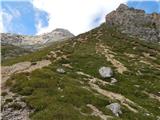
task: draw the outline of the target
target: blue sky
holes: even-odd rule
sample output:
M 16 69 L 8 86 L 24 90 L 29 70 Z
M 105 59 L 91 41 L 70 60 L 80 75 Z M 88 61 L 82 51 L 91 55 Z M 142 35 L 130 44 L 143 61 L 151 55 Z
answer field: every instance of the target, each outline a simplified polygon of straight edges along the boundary
M 53 1 L 53 7 L 52 7 L 51 3 L 48 2 L 48 3 L 43 0 L 37 0 L 13 1 L 0 0 L 1 2 L 1 11 L 3 28 L 1 32 L 5 32 L 12 33 L 30 35 L 35 35 L 39 33 L 49 32 L 57 27 L 61 27 L 70 30 L 72 33 L 77 34 L 84 32 L 93 28 L 97 26 L 104 21 L 104 15 L 105 15 L 112 10 L 116 9 L 117 5 L 112 5 L 114 6 L 109 5 L 109 3 L 104 0 L 101 1 L 105 1 L 102 6 L 101 4 L 97 4 L 98 2 L 93 3 L 93 6 L 90 6 L 90 2 L 86 3 L 86 8 L 85 6 L 81 6 L 81 2 L 80 4 L 76 3 L 72 3 L 81 7 L 74 7 L 74 6 L 66 4 L 55 3 L 55 5 Z M 147 14 L 148 13 L 156 12 L 160 13 L 160 1 L 140 1 L 136 0 L 138 1 L 128 1 L 127 4 L 130 7 L 132 7 L 145 10 Z M 75 10 L 75 13 L 71 12 Z M 118 5 L 122 0 L 119 3 L 117 2 Z M 54 9 L 55 6 L 56 9 Z M 60 10 L 58 9 L 61 8 Z
M 15 2 L 11 1 L 2 1 L 1 4 L 1 8 L 3 13 L 2 14 L 2 23 L 4 26 L 4 32 L 14 33 L 30 35 L 35 35 L 37 32 L 37 25 L 41 22 L 42 27 L 48 26 L 48 17 L 49 17 L 47 12 L 40 10 L 34 7 L 30 2 L 24 1 L 19 1 Z
M 136 0 L 138 1 L 128 1 L 127 4 L 129 7 L 133 7 L 137 9 L 141 9 L 145 10 L 146 13 L 151 13 L 155 12 L 160 13 L 160 0 L 159 2 L 157 1 L 140 1 Z

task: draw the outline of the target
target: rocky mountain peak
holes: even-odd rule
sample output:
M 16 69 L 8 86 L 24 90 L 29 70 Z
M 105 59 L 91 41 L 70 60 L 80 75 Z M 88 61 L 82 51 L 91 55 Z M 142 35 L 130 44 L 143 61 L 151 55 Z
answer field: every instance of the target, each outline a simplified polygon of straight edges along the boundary
M 62 36 L 68 35 L 73 37 L 74 36 L 69 30 L 61 28 L 57 28 L 48 33 L 42 34 L 43 35 L 50 35 L 48 34 L 53 35 L 53 34 L 58 35 L 59 34 L 60 35 L 64 35 Z
M 123 10 L 127 10 L 128 8 L 128 6 L 124 4 L 120 4 L 118 8 L 117 9 L 117 10 L 122 11 Z
M 57 28 L 50 33 L 52 33 L 56 35 L 58 34 L 59 35 L 70 37 L 74 37 L 74 36 L 69 30 L 60 28 Z
M 74 37 L 74 36 L 69 30 L 60 28 L 58 28 L 54 30 L 49 33 L 44 34 L 39 37 L 42 37 L 44 41 L 42 42 L 47 43 L 55 41 L 69 38 Z
M 107 25 L 112 26 L 117 26 L 118 29 L 123 33 L 129 34 L 128 35 L 133 37 L 137 37 L 142 40 L 153 42 L 160 42 L 160 14 L 156 13 L 150 14 L 146 14 L 144 10 L 137 9 L 131 8 L 130 8 L 126 5 L 125 4 L 121 4 L 116 10 L 112 12 L 107 15 L 106 16 L 106 21 Z
M 57 29 L 53 30 L 53 32 L 56 31 L 63 32 L 67 32 L 65 31 L 70 32 L 66 29 L 60 28 L 55 28 Z
M 115 10 L 119 12 L 130 11 L 138 13 L 145 13 L 145 11 L 140 9 L 131 8 L 124 4 L 120 4 L 118 8 Z

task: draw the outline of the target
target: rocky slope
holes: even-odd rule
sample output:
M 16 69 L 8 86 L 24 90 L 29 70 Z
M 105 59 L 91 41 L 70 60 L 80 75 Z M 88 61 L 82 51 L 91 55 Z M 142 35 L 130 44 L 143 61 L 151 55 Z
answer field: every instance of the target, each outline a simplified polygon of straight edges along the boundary
M 159 120 L 160 118 L 160 59 L 160 45 L 156 43 L 150 43 L 134 38 L 122 33 L 115 27 L 110 26 L 107 22 L 97 28 L 67 40 L 54 43 L 50 46 L 30 54 L 11 59 L 5 60 L 2 64 L 2 79 L 3 83 L 2 88 L 2 114 L 3 120 L 12 120 L 17 119 L 21 120 L 25 119 L 40 120 Z
M 16 46 L 8 44 L 1 44 L 1 60 L 3 61 L 7 59 L 13 58 L 19 56 L 20 56 L 31 53 L 31 51 L 29 50 L 27 50 L 23 48 Z
M 17 46 L 22 46 L 35 45 L 39 44 L 38 45 L 48 44 L 47 43 L 56 41 L 64 39 L 73 37 L 74 35 L 67 30 L 59 28 L 52 31 L 52 32 L 36 36 L 29 36 L 19 35 L 7 33 L 1 33 L 1 43 L 9 44 Z
M 37 36 L 29 36 L 19 35 L 7 33 L 1 33 L 2 54 L 2 60 L 3 62 L 6 58 L 7 59 L 23 55 L 29 53 L 34 52 L 32 51 L 38 50 L 40 49 L 48 46 L 54 42 L 61 40 L 67 39 L 73 37 L 74 35 L 67 30 L 58 28 L 49 33 L 44 34 Z
M 131 36 L 139 38 L 146 41 L 156 42 L 160 42 L 160 14 L 156 13 L 150 14 L 145 14 L 145 11 L 132 8 L 130 8 L 127 6 L 123 4 L 121 4 L 117 9 L 106 16 L 106 23 L 111 26 L 117 26 L 118 29 L 123 33 L 125 33 Z

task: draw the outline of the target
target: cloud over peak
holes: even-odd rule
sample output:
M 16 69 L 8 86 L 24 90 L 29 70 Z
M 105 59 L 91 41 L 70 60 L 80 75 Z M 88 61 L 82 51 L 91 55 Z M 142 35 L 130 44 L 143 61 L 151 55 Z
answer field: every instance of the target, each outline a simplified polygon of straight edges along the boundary
M 33 5 L 36 7 L 45 11 L 49 14 L 49 25 L 46 27 L 42 28 L 37 31 L 39 31 L 38 34 L 44 33 L 45 32 L 49 32 L 58 27 L 67 29 L 71 31 L 72 33 L 77 34 L 87 31 L 91 29 L 96 26 L 98 26 L 100 22 L 104 21 L 104 17 L 106 14 L 106 13 L 110 12 L 117 7 L 118 7 L 119 4 L 122 3 L 126 2 L 126 0 L 64 0 L 66 1 L 62 0 L 33 0 Z M 98 18 L 97 22 L 96 19 L 96 18 Z

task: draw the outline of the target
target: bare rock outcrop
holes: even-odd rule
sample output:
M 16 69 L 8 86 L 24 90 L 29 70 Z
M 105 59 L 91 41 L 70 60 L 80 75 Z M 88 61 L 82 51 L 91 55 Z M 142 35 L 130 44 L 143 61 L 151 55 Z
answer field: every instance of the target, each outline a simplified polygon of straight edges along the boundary
M 160 42 L 160 14 L 156 13 L 148 14 L 146 14 L 144 10 L 134 9 L 135 8 L 130 8 L 124 4 L 121 4 L 116 10 L 112 12 L 107 15 L 106 16 L 106 24 L 109 26 L 116 26 L 121 32 L 126 34 L 132 37 L 136 37 L 142 40 L 148 41 L 151 42 Z

